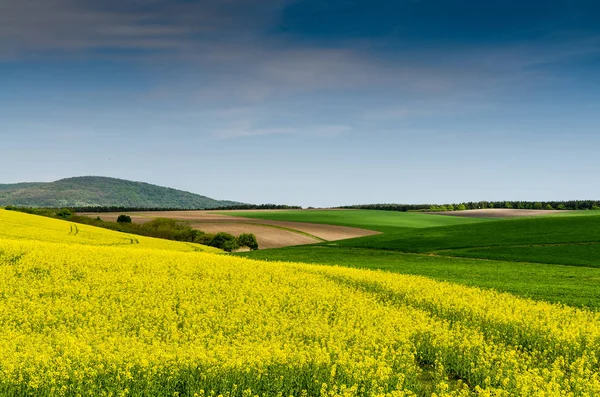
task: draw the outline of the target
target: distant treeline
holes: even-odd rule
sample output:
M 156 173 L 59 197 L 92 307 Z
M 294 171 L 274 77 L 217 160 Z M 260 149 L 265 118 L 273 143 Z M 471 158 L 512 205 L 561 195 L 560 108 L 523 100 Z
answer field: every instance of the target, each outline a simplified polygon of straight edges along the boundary
M 407 212 L 408 211 L 453 211 L 494 208 L 519 209 L 554 210 L 600 210 L 600 200 L 574 200 L 570 201 L 540 201 L 536 202 L 522 201 L 491 201 L 467 202 L 441 205 L 437 204 L 374 204 L 343 206 L 337 208 L 395 211 Z
M 176 208 L 168 207 L 163 208 L 157 207 L 132 207 L 110 206 L 96 206 L 94 207 L 69 207 L 68 209 L 74 212 L 89 212 L 94 213 L 131 212 L 155 212 L 162 211 L 160 212 L 173 211 L 184 211 L 188 209 Z M 205 208 L 197 208 L 195 209 L 189 209 L 190 210 L 205 210 Z
M 102 206 L 86 207 L 68 207 L 69 211 L 76 212 L 107 213 L 118 212 L 122 213 L 129 212 L 155 212 L 178 211 L 223 210 L 261 210 L 284 209 L 303 209 L 299 206 L 281 205 L 272 204 L 250 205 L 245 204 L 243 205 L 238 205 L 209 208 L 184 209 L 180 208 L 163 208 L 151 207 L 147 208 L 143 207 Z M 55 211 L 61 208 L 42 208 L 6 206 L 6 208 L 17 208 L 24 213 L 26 208 L 30 208 L 34 211 L 42 211 L 46 209 Z
M 243 204 L 241 205 L 235 205 L 223 207 L 212 208 L 209 210 L 275 210 L 273 209 L 281 210 L 285 210 L 302 209 L 302 206 L 285 205 L 267 204 L 254 205 L 250 204 Z

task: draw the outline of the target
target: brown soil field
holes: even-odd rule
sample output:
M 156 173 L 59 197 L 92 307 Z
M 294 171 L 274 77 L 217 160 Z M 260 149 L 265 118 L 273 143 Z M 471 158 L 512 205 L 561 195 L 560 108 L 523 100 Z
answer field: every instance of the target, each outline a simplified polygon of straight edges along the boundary
M 494 208 L 492 209 L 483 209 L 447 212 L 426 212 L 429 214 L 451 216 L 482 218 L 506 218 L 525 217 L 549 215 L 559 213 L 567 212 L 569 211 L 553 210 L 539 210 L 517 209 L 498 209 Z
M 321 240 L 332 241 L 378 234 L 380 232 L 357 228 L 341 226 L 309 223 L 266 220 L 248 218 L 226 215 L 205 211 L 166 211 L 162 212 L 143 212 L 127 213 L 135 223 L 144 223 L 156 218 L 168 218 L 185 221 L 189 221 L 192 227 L 209 233 L 220 232 L 226 232 L 231 234 L 252 233 L 256 236 L 260 248 L 272 248 L 315 243 Z M 98 216 L 105 221 L 115 221 L 121 213 L 80 213 L 78 214 L 94 218 Z
M 262 225 L 235 223 L 216 222 L 214 223 L 194 223 L 190 225 L 194 228 L 205 232 L 214 234 L 220 232 L 225 232 L 237 236 L 243 233 L 251 233 L 255 235 L 260 249 L 277 248 L 288 246 L 319 243 L 321 241 L 312 237 L 290 231 Z

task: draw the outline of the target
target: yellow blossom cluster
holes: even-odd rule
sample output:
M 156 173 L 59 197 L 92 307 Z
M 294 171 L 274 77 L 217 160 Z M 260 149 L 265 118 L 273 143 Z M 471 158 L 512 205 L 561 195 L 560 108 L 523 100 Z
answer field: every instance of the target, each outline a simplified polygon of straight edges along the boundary
M 506 294 L 435 281 L 426 278 L 347 268 L 255 261 L 219 254 L 197 252 L 203 247 L 138 237 L 138 244 L 126 241 L 131 236 L 83 226 L 76 235 L 68 232 L 71 223 L 0 211 L 0 396 L 195 396 L 202 397 L 307 396 L 338 397 L 369 396 L 458 396 L 600 396 L 600 316 L 594 312 L 519 298 Z

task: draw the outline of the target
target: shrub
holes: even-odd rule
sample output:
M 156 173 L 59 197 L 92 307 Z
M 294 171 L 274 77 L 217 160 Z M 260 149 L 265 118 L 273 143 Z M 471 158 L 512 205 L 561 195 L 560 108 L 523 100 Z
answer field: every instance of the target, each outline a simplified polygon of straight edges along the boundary
M 206 245 L 210 245 L 210 242 L 213 240 L 215 236 L 213 234 L 205 233 L 200 232 L 194 239 L 193 242 L 199 244 Z
M 233 251 L 239 248 L 238 242 L 236 237 L 227 233 L 221 232 L 216 234 L 208 244 L 210 246 L 218 248 L 225 250 L 229 252 Z
M 117 222 L 120 223 L 132 223 L 132 221 L 131 217 L 127 215 L 122 214 L 117 218 Z
M 247 233 L 243 233 L 238 236 L 237 241 L 239 246 L 245 246 L 251 249 L 252 250 L 256 250 L 259 248 L 258 245 L 257 240 L 254 234 Z
M 203 234 L 202 232 L 194 229 L 186 224 L 182 224 L 181 221 L 165 218 L 158 218 L 144 224 L 143 224 L 142 229 L 151 236 L 161 238 L 180 241 L 194 242 L 199 235 Z
M 237 240 L 228 240 L 230 241 L 226 241 L 221 248 L 225 251 L 228 252 L 232 252 L 238 249 L 239 247 Z
M 72 212 L 68 209 L 64 208 L 62 209 L 61 209 L 57 212 L 57 216 L 62 219 L 67 219 L 72 216 Z

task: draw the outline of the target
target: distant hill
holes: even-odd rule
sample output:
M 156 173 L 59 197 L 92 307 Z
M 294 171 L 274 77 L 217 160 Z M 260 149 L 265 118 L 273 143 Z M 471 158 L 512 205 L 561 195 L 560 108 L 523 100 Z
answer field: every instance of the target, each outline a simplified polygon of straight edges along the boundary
M 234 206 L 244 204 L 239 202 L 218 200 L 184 191 L 145 183 L 105 177 L 86 176 L 63 179 L 48 183 L 34 183 L 0 184 L 0 206 L 14 205 L 19 206 L 44 207 L 87 207 L 108 206 L 138 208 L 167 208 L 196 209 Z

